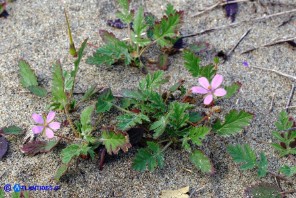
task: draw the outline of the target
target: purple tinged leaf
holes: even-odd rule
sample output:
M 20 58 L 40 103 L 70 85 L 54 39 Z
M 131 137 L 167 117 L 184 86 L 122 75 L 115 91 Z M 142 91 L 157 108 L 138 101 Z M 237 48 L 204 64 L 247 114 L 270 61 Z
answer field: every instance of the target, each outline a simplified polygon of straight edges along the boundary
M 6 153 L 8 149 L 8 142 L 5 137 L 1 136 L 0 137 L 0 161 L 2 158 Z
M 235 20 L 236 15 L 238 11 L 238 3 L 230 3 L 235 0 L 227 0 L 227 3 L 225 7 L 226 15 L 229 18 L 231 18 L 231 21 L 234 22 Z
M 22 152 L 29 155 L 35 155 L 39 153 L 45 153 L 50 151 L 57 145 L 59 141 L 55 140 L 51 140 L 53 141 L 35 141 L 24 144 L 20 149 L 21 149 L 21 153 Z
M 263 197 L 274 198 L 279 198 L 284 197 L 284 194 L 281 193 L 281 189 L 277 186 L 278 185 L 272 184 L 262 182 L 245 189 L 245 197 L 259 198 Z
M 162 54 L 160 54 L 158 58 L 158 63 L 157 65 L 159 69 L 164 70 L 164 71 L 168 69 L 169 62 L 168 59 L 168 54 L 164 53 Z

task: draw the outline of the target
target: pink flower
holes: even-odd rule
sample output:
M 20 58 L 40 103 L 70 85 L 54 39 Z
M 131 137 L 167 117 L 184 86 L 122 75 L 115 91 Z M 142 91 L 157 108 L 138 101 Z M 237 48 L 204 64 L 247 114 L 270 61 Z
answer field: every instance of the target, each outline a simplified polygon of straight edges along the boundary
M 42 132 L 43 134 L 45 131 L 46 136 L 50 139 L 54 137 L 54 131 L 58 130 L 60 127 L 60 123 L 58 122 L 53 122 L 54 116 L 55 118 L 55 113 L 54 111 L 50 111 L 46 117 L 39 114 L 33 113 L 32 116 L 33 120 L 38 124 L 32 128 L 32 130 L 34 134 L 38 134 Z
M 217 88 L 222 84 L 223 78 L 223 76 L 218 74 L 216 74 L 212 80 L 211 85 L 209 82 L 207 78 L 203 77 L 199 78 L 198 81 L 201 86 L 195 86 L 191 88 L 192 93 L 202 94 L 206 94 L 205 98 L 204 99 L 204 104 L 207 105 L 211 104 L 214 98 L 214 96 L 223 96 L 227 94 L 226 90 L 222 88 Z

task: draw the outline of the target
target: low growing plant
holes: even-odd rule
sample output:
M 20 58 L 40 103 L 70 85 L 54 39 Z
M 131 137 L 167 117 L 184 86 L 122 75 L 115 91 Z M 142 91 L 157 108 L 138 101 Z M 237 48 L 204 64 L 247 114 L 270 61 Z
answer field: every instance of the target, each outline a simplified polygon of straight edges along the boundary
M 257 169 L 257 173 L 260 178 L 267 176 L 267 174 L 274 176 L 278 179 L 278 182 L 282 180 L 287 182 L 291 181 L 288 178 L 296 175 L 296 166 L 292 166 L 284 165 L 275 173 L 269 170 L 268 169 L 268 160 L 265 153 L 261 152 L 259 158 L 257 158 L 256 153 L 247 143 L 242 145 L 238 144 L 236 145 L 228 145 L 227 151 L 235 162 L 241 164 L 240 169 L 244 171 L 246 170 Z M 288 116 L 287 112 L 281 111 L 277 121 L 275 125 L 278 131 L 272 132 L 273 137 L 277 139 L 280 143 L 272 143 L 271 145 L 275 150 L 279 152 L 280 157 L 287 156 L 285 155 L 295 154 L 296 140 L 296 132 L 295 123 L 293 118 Z M 294 193 L 294 191 L 282 192 L 280 188 L 276 185 L 264 183 L 260 183 L 250 187 L 245 190 L 245 192 L 248 196 L 257 197 L 280 197 L 283 195 L 290 193 Z
M 142 55 L 148 48 L 154 44 L 156 44 L 162 48 L 172 48 L 178 39 L 178 30 L 182 21 L 183 13 L 184 12 L 175 10 L 171 4 L 168 4 L 165 11 L 165 15 L 158 21 L 154 15 L 147 13 L 145 15 L 143 7 L 139 8 L 136 13 L 130 10 L 129 0 L 118 0 L 118 2 L 121 7 L 121 11 L 116 14 L 118 18 L 127 25 L 128 33 L 128 38 L 126 41 L 120 40 L 112 33 L 104 30 L 99 31 L 101 37 L 105 44 L 96 51 L 93 56 L 87 59 L 87 63 L 97 65 L 106 64 L 111 65 L 120 61 L 123 61 L 125 65 L 131 65 L 139 67 L 145 70 L 146 68 L 142 60 Z M 163 56 L 160 56 L 161 62 L 166 60 L 167 55 Z

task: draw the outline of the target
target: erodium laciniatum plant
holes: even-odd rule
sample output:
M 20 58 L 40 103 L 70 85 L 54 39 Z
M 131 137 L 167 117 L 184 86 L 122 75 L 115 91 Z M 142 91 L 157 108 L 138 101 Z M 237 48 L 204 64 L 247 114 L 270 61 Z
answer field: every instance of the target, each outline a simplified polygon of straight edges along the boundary
M 122 62 L 126 65 L 130 65 L 138 67 L 146 71 L 146 67 L 143 61 L 143 54 L 152 45 L 156 44 L 161 48 L 163 52 L 160 56 L 160 61 L 167 59 L 168 54 L 173 51 L 178 49 L 178 42 L 179 38 L 178 34 L 178 30 L 182 21 L 183 13 L 182 11 L 176 11 L 171 4 L 167 5 L 164 16 L 158 21 L 155 16 L 150 13 L 144 13 L 143 7 L 140 7 L 135 13 L 130 10 L 129 0 L 118 0 L 118 2 L 121 7 L 121 11 L 117 13 L 118 19 L 113 22 L 108 22 L 114 27 L 122 28 L 127 27 L 127 34 L 128 38 L 124 41 L 119 39 L 112 33 L 104 30 L 100 30 L 100 35 L 105 45 L 104 45 L 97 49 L 93 56 L 87 59 L 87 63 L 96 65 L 100 65 L 104 64 L 111 65 L 118 62 Z

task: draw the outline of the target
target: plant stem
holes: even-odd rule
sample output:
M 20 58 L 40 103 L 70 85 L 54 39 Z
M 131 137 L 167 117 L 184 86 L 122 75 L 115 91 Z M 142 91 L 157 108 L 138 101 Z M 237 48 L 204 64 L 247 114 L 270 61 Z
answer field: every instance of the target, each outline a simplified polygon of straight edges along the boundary
M 128 33 L 129 41 L 130 45 L 132 45 L 131 32 L 130 27 L 130 23 L 128 23 Z
M 65 110 L 65 114 L 68 121 L 73 131 L 75 136 L 78 137 L 79 137 L 79 134 L 74 125 L 71 118 L 70 117 L 68 109 L 68 105 L 67 105 L 64 110 Z
M 76 139 L 73 139 L 60 135 L 55 134 L 54 136 L 64 139 L 68 140 L 72 142 Z
M 172 141 L 171 141 L 167 143 L 161 151 L 162 152 L 163 152 L 174 142 Z

